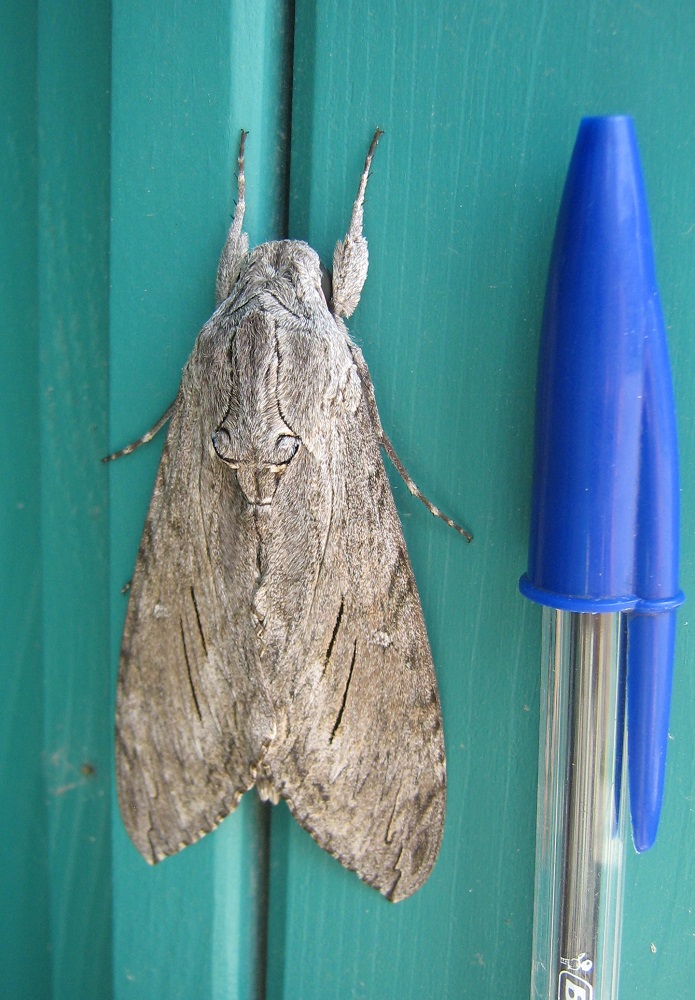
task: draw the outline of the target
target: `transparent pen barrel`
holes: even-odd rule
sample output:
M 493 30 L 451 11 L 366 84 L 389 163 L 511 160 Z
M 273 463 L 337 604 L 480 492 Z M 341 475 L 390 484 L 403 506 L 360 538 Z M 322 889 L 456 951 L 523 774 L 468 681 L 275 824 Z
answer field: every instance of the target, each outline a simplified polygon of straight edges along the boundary
M 624 640 L 621 614 L 582 614 L 544 608 L 537 824 L 533 954 L 531 997 L 535 1000 L 616 1000 L 618 993 L 621 928 L 623 865 L 626 819 L 623 749 L 624 725 Z

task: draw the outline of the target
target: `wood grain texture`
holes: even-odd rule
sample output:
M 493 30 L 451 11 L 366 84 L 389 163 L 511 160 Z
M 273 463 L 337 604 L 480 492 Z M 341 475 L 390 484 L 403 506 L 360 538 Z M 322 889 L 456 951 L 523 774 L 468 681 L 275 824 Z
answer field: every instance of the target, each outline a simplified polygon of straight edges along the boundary
M 103 715 L 111 705 L 111 686 L 107 675 L 109 600 L 103 589 L 108 579 L 108 479 L 94 472 L 108 438 L 108 275 L 110 170 L 109 111 L 111 25 L 109 4 L 70 4 L 39 4 L 39 239 L 40 419 L 41 435 L 42 648 L 45 716 L 44 751 L 51 890 L 51 950 L 53 995 L 86 997 L 110 992 L 112 955 L 110 810 L 111 748 L 104 732 Z
M 109 113 L 110 21 L 108 4 L 36 3 L 2 6 L 3 128 L 3 246 L 2 250 L 3 380 L 3 488 L 2 603 L 4 618 L 2 661 L 2 810 L 7 823 L 1 864 L 7 925 L 0 932 L 2 991 L 12 996 L 108 996 L 111 987 L 110 826 L 111 747 L 102 723 L 112 695 L 108 671 L 108 537 L 106 476 L 94 473 L 107 439 Z
M 4 988 L 11 995 L 46 995 L 51 988 L 50 933 L 50 882 L 47 864 L 48 838 L 42 762 L 44 713 L 41 665 L 40 532 L 40 454 L 26 444 L 25 428 L 35 425 L 40 399 L 38 379 L 38 135 L 35 85 L 38 57 L 36 49 L 37 5 L 17 1 L 3 5 L 0 12 L 0 73 L 4 98 L 0 115 L 0 137 L 6 154 L 0 157 L 0 188 L 13 194 L 3 200 L 3 224 L 0 233 L 0 306 L 4 328 L 0 344 L 0 455 L 4 474 L 0 483 L 0 588 L 5 626 L 0 634 L 0 759 L 1 763 L 0 804 L 6 822 L 0 844 L 0 866 L 3 898 L 14 900 L 12 906 L 2 906 L 0 918 L 0 963 Z

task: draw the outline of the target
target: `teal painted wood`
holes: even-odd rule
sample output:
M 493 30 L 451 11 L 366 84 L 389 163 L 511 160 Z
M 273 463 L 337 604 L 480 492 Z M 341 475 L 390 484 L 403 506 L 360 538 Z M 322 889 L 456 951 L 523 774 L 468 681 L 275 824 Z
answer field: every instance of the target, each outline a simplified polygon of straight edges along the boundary
M 664 308 L 672 325 L 671 346 L 681 418 L 684 500 L 683 587 L 693 590 L 693 438 L 689 422 L 694 357 L 685 319 L 693 309 L 692 221 L 694 201 L 692 63 L 695 22 L 676 2 L 635 6 L 624 2 L 582 9 L 538 3 L 440 2 L 419 6 L 298 0 L 296 13 L 290 235 L 306 237 L 329 262 L 333 244 L 345 229 L 365 146 L 376 123 L 387 129 L 374 164 L 365 213 L 372 262 L 362 302 L 350 325 L 370 364 L 384 425 L 416 481 L 436 502 L 469 525 L 477 537 L 468 549 L 395 485 L 427 621 L 443 700 L 450 782 L 447 825 L 440 860 L 428 884 L 413 899 L 392 908 L 319 851 L 281 809 L 272 819 L 269 997 L 523 997 L 529 989 L 536 779 L 540 614 L 517 595 L 517 576 L 525 569 L 537 342 L 552 231 L 580 115 L 623 111 L 635 115 L 644 158 Z M 692 654 L 687 608 L 681 617 L 667 792 L 660 841 L 649 855 L 628 858 L 622 995 L 638 998 L 688 996 L 693 970 L 693 839 Z
M 3 580 L 2 812 L 7 826 L 2 840 L 3 918 L 0 991 L 11 997 L 108 997 L 111 979 L 109 808 L 111 738 L 104 722 L 109 705 L 107 572 L 107 482 L 98 462 L 106 443 L 108 300 L 108 103 L 110 24 L 108 4 L 4 4 L 2 29 L 3 139 L 2 313 L 3 317 L 3 469 L 2 564 Z
M 41 492 L 41 573 L 44 721 L 44 761 L 48 818 L 52 975 L 52 998 L 109 996 L 111 983 L 110 800 L 112 741 L 107 721 L 110 703 L 108 617 L 108 480 L 100 461 L 107 445 L 108 327 L 110 9 L 108 0 L 86 5 L 76 0 L 46 0 L 39 5 L 38 41 L 39 215 L 39 353 Z
M 284 3 L 227 3 L 216 0 L 190 6 L 115 0 L 113 23 L 111 311 L 111 440 L 114 447 L 134 439 L 155 422 L 175 396 L 183 367 L 199 330 L 214 308 L 215 271 L 235 197 L 235 174 L 240 128 L 250 130 L 247 161 L 247 226 L 252 242 L 281 234 L 286 224 L 290 28 Z M 246 998 L 262 995 L 265 966 L 265 890 L 262 863 L 266 822 L 257 798 L 248 796 L 231 819 L 209 837 L 151 871 L 136 853 L 117 818 L 114 824 L 114 980 L 116 997 Z M 116 660 L 127 599 L 119 592 L 132 573 L 162 439 L 111 468 L 112 532 L 113 655 Z
M 5 97 L 0 104 L 0 190 L 3 194 L 0 234 L 0 314 L 3 318 L 0 342 L 0 465 L 5 472 L 0 479 L 0 588 L 4 626 L 0 631 L 0 813 L 4 818 L 0 849 L 1 894 L 0 919 L 0 963 L 3 990 L 16 997 L 49 996 L 51 979 L 47 816 L 43 777 L 43 710 L 41 656 L 40 503 L 39 487 L 40 461 L 36 430 L 39 407 L 38 358 L 39 341 L 37 251 L 38 229 L 38 138 L 36 125 L 37 5 L 18 0 L 0 7 L 0 89 Z

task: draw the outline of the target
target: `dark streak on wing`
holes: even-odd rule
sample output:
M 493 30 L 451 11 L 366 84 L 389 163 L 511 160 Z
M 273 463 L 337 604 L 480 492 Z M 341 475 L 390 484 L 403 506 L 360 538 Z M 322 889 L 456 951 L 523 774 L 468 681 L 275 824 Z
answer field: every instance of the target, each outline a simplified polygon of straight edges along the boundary
M 188 678 L 195 706 L 199 717 L 202 722 L 202 715 L 192 677 L 191 666 L 186 645 L 183 618 L 180 618 L 180 625 L 182 644 L 184 655 L 186 662 Z
M 392 828 L 396 814 L 397 808 L 399 804 L 400 784 L 394 800 L 394 804 L 386 831 L 384 839 L 387 844 L 392 844 L 393 834 Z
M 352 678 L 356 657 L 356 652 L 357 640 L 355 640 L 353 646 L 353 653 L 347 680 L 344 691 L 341 706 L 328 743 L 332 743 L 341 722 L 346 704 L 348 692 Z
M 324 661 L 324 668 L 322 673 L 322 677 L 325 673 L 329 663 L 344 611 L 344 600 L 341 596 L 341 601 L 336 620 L 329 644 L 326 653 Z
M 207 657 L 208 653 L 205 637 L 202 626 L 201 620 L 193 586 L 191 586 L 190 591 L 196 617 L 198 627 L 205 656 Z
M 202 527 L 202 533 L 205 545 L 205 554 L 211 571 L 213 563 L 210 549 L 207 524 L 208 520 L 202 507 L 203 485 L 202 481 L 205 464 L 204 454 L 198 470 L 198 509 L 200 513 L 200 523 Z M 217 582 L 215 578 L 215 574 L 211 572 L 211 577 L 216 591 L 217 589 Z

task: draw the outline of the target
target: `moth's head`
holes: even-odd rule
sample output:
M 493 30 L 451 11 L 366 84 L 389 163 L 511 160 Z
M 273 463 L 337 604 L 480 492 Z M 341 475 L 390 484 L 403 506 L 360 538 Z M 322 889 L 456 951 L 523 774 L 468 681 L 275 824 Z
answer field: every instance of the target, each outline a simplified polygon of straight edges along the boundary
M 257 296 L 271 311 L 279 306 L 291 314 L 313 320 L 318 316 L 327 317 L 332 314 L 332 283 L 330 274 L 320 261 L 317 253 L 304 241 L 285 240 L 264 243 L 251 250 L 242 265 L 232 293 L 234 300 L 248 301 Z
M 359 301 L 368 270 L 368 247 L 363 232 L 364 197 L 371 164 L 382 130 L 377 128 L 368 151 L 353 207 L 349 226 L 345 237 L 337 243 L 334 251 L 332 276 L 321 264 L 316 253 L 304 242 L 287 240 L 262 244 L 249 253 L 247 235 L 243 229 L 245 206 L 245 185 L 244 152 L 247 132 L 241 132 L 238 160 L 238 197 L 231 226 L 219 261 L 216 285 L 216 300 L 218 305 L 230 297 L 249 274 L 264 279 L 290 283 L 300 304 L 319 293 L 317 300 L 334 319 L 347 318 L 353 313 Z

